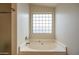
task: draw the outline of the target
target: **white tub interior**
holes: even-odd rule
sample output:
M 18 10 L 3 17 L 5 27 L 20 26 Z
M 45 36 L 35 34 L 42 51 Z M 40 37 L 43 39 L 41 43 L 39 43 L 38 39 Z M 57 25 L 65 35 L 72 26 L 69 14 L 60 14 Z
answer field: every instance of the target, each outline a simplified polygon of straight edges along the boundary
M 66 47 L 61 43 L 55 40 L 47 39 L 43 40 L 45 39 L 35 39 L 37 40 L 33 39 L 29 39 L 31 40 L 27 41 L 20 46 L 20 49 L 21 53 L 23 51 L 28 51 L 32 52 L 30 51 L 35 52 L 37 51 L 42 52 L 46 52 L 44 51 L 48 52 L 52 52 L 50 51 L 58 52 L 56 51 L 61 52 L 66 52 Z M 25 44 L 28 43 L 29 42 L 29 44 Z

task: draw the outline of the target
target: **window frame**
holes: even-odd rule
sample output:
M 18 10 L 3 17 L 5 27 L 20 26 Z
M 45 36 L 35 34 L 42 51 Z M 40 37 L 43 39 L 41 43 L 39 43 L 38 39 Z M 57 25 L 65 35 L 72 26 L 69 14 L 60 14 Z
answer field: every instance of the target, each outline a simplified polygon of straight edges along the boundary
M 54 20 L 55 22 L 54 17 L 54 12 L 31 12 L 30 15 L 30 19 L 29 23 L 30 27 L 29 30 L 30 28 L 30 34 L 29 35 L 31 39 L 54 39 L 55 35 L 54 37 L 55 33 L 55 24 Z M 32 17 L 33 19 L 33 14 L 36 14 L 34 13 L 38 14 L 38 13 L 43 14 L 47 13 L 45 14 L 52 14 L 52 33 L 33 33 L 33 29 L 32 31 L 33 28 L 32 25 L 33 27 L 33 22 Z

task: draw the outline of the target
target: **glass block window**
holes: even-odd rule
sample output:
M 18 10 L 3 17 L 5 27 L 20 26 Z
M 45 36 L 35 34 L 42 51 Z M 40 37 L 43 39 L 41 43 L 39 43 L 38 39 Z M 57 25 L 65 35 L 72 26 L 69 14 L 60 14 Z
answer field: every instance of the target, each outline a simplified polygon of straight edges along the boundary
M 32 31 L 34 33 L 52 33 L 52 13 L 44 13 L 46 14 L 42 13 L 40 13 L 36 14 L 38 13 L 33 13 L 32 16 L 32 28 L 33 26 Z

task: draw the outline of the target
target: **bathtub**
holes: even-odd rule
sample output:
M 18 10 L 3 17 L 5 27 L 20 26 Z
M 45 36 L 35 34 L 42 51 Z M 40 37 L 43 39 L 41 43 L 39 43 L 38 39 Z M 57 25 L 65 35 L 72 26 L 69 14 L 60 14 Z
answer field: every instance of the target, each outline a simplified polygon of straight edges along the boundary
M 26 42 L 21 45 L 20 46 L 19 50 L 19 54 L 24 55 L 66 55 L 66 46 L 59 42 L 60 41 L 55 40 L 51 39 L 53 40 L 49 39 L 44 39 L 46 40 L 42 39 L 35 39 L 37 40 L 33 39 L 30 39 L 30 40 Z

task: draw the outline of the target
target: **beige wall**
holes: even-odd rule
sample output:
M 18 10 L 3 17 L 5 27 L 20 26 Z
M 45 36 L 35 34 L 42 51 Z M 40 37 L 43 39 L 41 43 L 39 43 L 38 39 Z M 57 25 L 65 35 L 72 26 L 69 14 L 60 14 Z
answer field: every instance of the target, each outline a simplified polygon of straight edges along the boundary
M 63 43 L 67 46 L 68 54 L 79 54 L 79 45 L 78 47 L 79 43 L 79 4 L 59 4 L 56 9 L 56 39 L 62 42 Z
M 12 3 L 11 6 L 11 8 L 15 9 L 15 11 L 12 11 L 11 16 L 11 49 L 12 53 L 10 53 L 14 55 L 17 54 L 17 5 L 14 3 Z
M 26 36 L 29 37 L 29 30 L 28 26 L 29 22 L 29 5 L 27 4 L 22 3 L 18 3 L 17 6 L 17 47 L 19 47 L 24 41 L 25 43 L 25 38 Z

